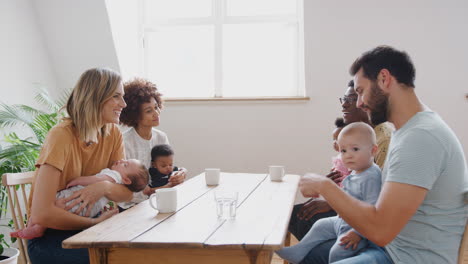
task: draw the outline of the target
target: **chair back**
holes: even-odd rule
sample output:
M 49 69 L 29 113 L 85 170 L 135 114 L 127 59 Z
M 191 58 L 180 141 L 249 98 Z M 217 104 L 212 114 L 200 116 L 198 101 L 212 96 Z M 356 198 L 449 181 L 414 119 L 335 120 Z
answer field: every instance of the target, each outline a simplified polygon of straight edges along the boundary
M 34 176 L 34 172 L 30 172 L 16 173 L 7 173 L 2 176 L 2 185 L 6 186 L 7 193 L 8 197 L 8 202 L 10 206 L 10 210 L 13 220 L 14 226 L 16 230 L 23 229 L 25 226 L 25 222 L 29 217 L 27 214 L 29 206 L 29 192 L 26 188 L 26 185 L 31 184 Z M 18 246 L 21 253 L 20 259 L 24 263 L 31 264 L 28 254 L 27 249 L 27 240 L 18 238 Z M 22 209 L 22 204 L 24 206 Z M 18 194 L 19 192 L 21 196 Z
M 467 224 L 466 223 L 464 233 L 463 235 L 459 250 L 458 260 L 458 264 L 468 264 L 468 225 L 468 221 Z

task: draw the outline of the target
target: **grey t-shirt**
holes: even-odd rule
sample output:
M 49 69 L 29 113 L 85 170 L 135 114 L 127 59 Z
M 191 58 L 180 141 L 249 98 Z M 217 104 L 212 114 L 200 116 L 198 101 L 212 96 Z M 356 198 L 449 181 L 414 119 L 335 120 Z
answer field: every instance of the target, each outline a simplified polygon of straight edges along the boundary
M 459 246 L 467 219 L 466 209 L 468 208 L 464 203 L 464 193 L 468 191 L 468 175 L 465 157 L 460 143 L 454 133 L 436 113 L 427 111 L 417 113 L 402 127 L 393 133 L 388 154 L 383 171 L 383 181 L 404 183 L 421 187 L 428 190 L 426 197 L 416 212 L 403 229 L 397 236 L 386 248 L 395 263 L 436 263 L 440 264 L 457 262 Z
M 373 163 L 369 168 L 362 172 L 358 174 L 354 171 L 348 176 L 344 179 L 342 183 L 344 191 L 355 198 L 365 202 L 371 204 L 375 205 L 378 199 L 381 189 L 382 181 L 381 170 L 377 164 Z M 350 230 L 352 228 L 344 221 L 342 221 L 339 233 L 340 235 Z M 354 232 L 359 234 L 355 229 Z

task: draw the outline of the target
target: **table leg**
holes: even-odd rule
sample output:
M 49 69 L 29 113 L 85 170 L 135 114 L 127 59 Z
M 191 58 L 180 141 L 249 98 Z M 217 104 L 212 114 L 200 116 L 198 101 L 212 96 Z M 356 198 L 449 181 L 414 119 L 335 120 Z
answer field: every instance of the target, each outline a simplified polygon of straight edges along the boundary
M 273 253 L 272 251 L 258 250 L 245 250 L 245 251 L 247 254 L 248 255 L 250 264 L 270 264 L 272 257 Z
M 289 247 L 291 243 L 291 233 L 288 231 L 286 235 L 284 246 L 287 247 Z M 284 260 L 284 264 L 288 264 L 288 261 Z
M 90 248 L 88 249 L 90 260 L 90 264 L 106 264 L 107 262 L 107 250 L 104 248 Z

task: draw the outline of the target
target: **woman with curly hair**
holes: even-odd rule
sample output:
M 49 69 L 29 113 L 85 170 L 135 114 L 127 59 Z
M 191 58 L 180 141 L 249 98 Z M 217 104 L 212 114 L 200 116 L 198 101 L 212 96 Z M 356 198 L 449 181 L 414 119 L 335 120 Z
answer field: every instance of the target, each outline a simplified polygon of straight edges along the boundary
M 128 159 L 136 159 L 141 161 L 146 167 L 151 167 L 151 150 L 153 146 L 160 144 L 170 144 L 167 135 L 163 132 L 155 128 L 159 125 L 161 110 L 163 106 L 161 95 L 157 89 L 156 85 L 147 80 L 139 78 L 136 78 L 124 84 L 124 89 L 125 93 L 124 98 L 128 106 L 124 108 L 120 116 L 120 122 L 132 128 L 123 133 L 126 157 Z M 169 181 L 171 186 L 177 185 L 183 182 L 186 177 L 186 169 L 180 167 L 180 170 L 171 175 Z M 125 209 L 130 207 L 137 203 L 147 199 L 147 194 L 141 192 L 134 195 L 132 202 L 118 205 Z

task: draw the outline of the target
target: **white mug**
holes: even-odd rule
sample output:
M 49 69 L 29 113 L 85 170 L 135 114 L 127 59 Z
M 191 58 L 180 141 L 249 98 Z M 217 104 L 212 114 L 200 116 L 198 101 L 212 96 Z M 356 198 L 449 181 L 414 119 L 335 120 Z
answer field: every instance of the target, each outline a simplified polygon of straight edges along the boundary
M 173 188 L 164 188 L 160 189 L 157 189 L 155 193 L 151 195 L 149 199 L 150 205 L 161 213 L 168 213 L 175 212 L 177 209 L 177 189 Z M 157 205 L 153 204 L 153 200 L 154 196 L 156 199 L 156 204 Z
M 285 170 L 284 166 L 269 166 L 269 173 L 271 181 L 282 181 L 282 177 L 283 179 L 285 172 Z
M 206 168 L 205 171 L 205 176 L 206 184 L 209 185 L 217 185 L 219 184 L 220 176 L 220 169 L 218 168 Z

